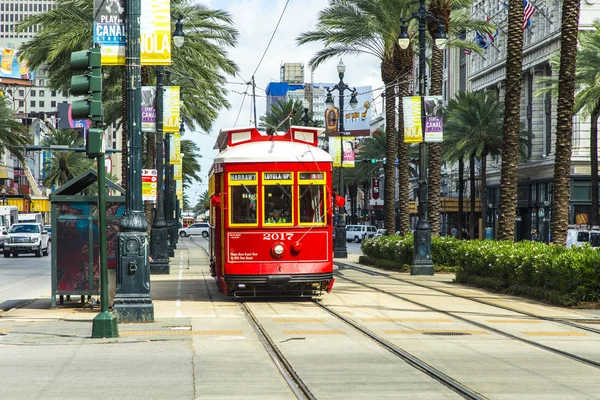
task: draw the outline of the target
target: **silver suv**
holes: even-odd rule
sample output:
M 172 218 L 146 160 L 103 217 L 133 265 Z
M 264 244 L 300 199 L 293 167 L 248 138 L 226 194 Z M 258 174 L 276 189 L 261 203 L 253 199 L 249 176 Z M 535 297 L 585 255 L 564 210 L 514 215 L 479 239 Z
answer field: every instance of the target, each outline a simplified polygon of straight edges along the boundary
M 196 223 L 191 225 L 186 228 L 180 228 L 178 232 L 180 237 L 185 237 L 193 235 L 202 235 L 202 237 L 207 238 L 209 237 L 209 233 L 210 225 L 207 223 Z
M 18 254 L 33 253 L 38 257 L 43 255 L 47 256 L 49 252 L 49 236 L 48 232 L 44 230 L 42 224 L 36 223 L 18 223 L 12 225 L 8 232 L 8 236 L 5 241 L 3 250 L 4 256 L 8 258 L 11 254 L 16 257 Z

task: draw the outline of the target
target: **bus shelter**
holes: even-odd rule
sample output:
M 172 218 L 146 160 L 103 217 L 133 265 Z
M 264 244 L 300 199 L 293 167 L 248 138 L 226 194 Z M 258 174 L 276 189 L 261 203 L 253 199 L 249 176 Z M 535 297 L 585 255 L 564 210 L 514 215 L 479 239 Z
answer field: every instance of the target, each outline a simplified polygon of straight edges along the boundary
M 99 295 L 100 283 L 98 226 L 97 181 L 97 172 L 91 168 L 50 194 L 52 228 L 51 235 L 52 290 L 51 307 L 56 309 L 56 297 L 59 296 L 61 305 L 65 296 L 79 295 L 83 296 Z M 110 180 L 106 178 L 107 197 L 106 202 L 108 259 L 108 269 L 116 269 L 117 235 L 119 231 L 120 220 L 125 208 L 125 190 Z

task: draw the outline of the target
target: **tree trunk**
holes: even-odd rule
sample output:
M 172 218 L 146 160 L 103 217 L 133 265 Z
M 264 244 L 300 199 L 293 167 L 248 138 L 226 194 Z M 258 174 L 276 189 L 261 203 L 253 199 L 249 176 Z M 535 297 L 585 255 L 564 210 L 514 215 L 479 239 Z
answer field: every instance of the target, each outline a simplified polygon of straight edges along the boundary
M 556 145 L 554 171 L 554 192 L 551 227 L 552 243 L 562 246 L 566 246 L 566 236 L 569 222 L 570 192 L 570 178 L 572 135 L 572 122 L 575 88 L 575 80 L 578 26 L 580 6 L 580 0 L 564 0 L 562 8 L 561 41 L 561 50 L 557 107 Z
M 523 0 L 509 0 L 506 72 L 506 87 L 504 117 L 504 134 L 502 154 L 498 238 L 502 240 L 514 240 L 515 211 L 516 207 L 518 179 L 518 149 L 520 129 L 520 106 L 522 82 L 523 42 Z
M 458 223 L 458 228 L 457 226 L 458 234 L 458 238 L 461 239 L 463 238 L 464 218 L 464 161 L 461 157 L 458 162 Z
M 599 225 L 598 216 L 599 191 L 598 190 L 598 119 L 600 115 L 600 105 L 599 103 L 591 116 L 590 137 L 591 179 L 591 198 L 592 202 L 591 211 L 589 222 L 591 226 Z
M 408 144 L 404 143 L 404 131 L 403 108 L 402 98 L 410 95 L 409 90 L 410 81 L 408 75 L 412 71 L 413 63 L 413 52 L 410 46 L 405 50 L 401 50 L 398 45 L 396 49 L 398 74 L 400 75 L 398 87 L 399 94 L 398 115 L 398 141 L 397 148 L 399 197 L 398 202 L 399 224 L 398 229 L 401 236 L 410 233 L 410 211 L 409 204 L 410 194 Z
M 487 189 L 486 173 L 487 159 L 487 153 L 485 149 L 481 156 L 481 162 L 480 175 L 481 179 L 480 192 L 480 210 L 482 222 L 482 225 L 484 228 L 488 226 L 487 215 L 488 206 Z M 483 237 L 485 238 L 485 234 Z
M 122 118 L 121 131 L 122 129 L 121 138 L 122 143 L 121 146 L 121 184 L 122 188 L 126 190 L 128 182 L 127 183 L 128 160 L 128 142 L 127 119 L 127 105 L 126 101 L 127 89 L 127 73 L 126 68 L 122 67 Z
M 431 232 L 432 236 L 439 236 L 440 230 L 440 212 L 441 206 L 440 195 L 441 173 L 441 143 L 433 143 L 429 145 L 428 194 L 428 218 L 431 228 Z M 434 47 L 431 62 L 431 80 L 430 95 L 435 96 L 441 96 L 443 85 L 443 63 L 444 51 Z
M 385 92 L 385 109 L 387 145 L 386 154 L 387 161 L 384 167 L 386 179 L 384 189 L 384 199 L 385 227 L 389 233 L 393 232 L 395 224 L 395 163 L 394 163 L 396 152 L 396 138 L 395 119 L 396 121 L 395 93 L 394 86 L 390 84 L 395 80 L 396 69 L 394 65 L 393 59 L 387 58 L 382 61 L 381 68 L 382 79 L 386 87 Z
M 474 240 L 476 221 L 475 222 L 476 215 L 476 210 L 475 212 L 476 203 L 476 199 L 475 194 L 476 190 L 475 185 L 475 157 L 476 156 L 472 155 L 469 160 L 470 166 L 470 207 L 469 230 L 469 238 Z

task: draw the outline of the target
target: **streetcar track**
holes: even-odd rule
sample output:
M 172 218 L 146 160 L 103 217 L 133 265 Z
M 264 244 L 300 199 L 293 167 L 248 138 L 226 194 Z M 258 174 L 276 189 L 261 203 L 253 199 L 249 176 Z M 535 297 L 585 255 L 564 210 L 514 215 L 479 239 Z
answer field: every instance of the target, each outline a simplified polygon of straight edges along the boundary
M 436 380 L 465 398 L 470 399 L 482 400 L 487 398 L 478 393 L 430 365 L 403 349 L 382 338 L 363 326 L 351 319 L 346 317 L 315 299 L 312 299 L 314 303 L 335 317 L 359 331 L 370 339 L 374 341 L 393 354 L 402 359 L 410 365 Z
M 259 339 L 278 370 L 298 400 L 304 399 L 309 400 L 316 399 L 285 357 L 268 334 L 246 303 L 242 301 L 238 301 L 238 306 L 244 315 Z
M 597 334 L 600 334 L 600 329 L 589 327 L 573 322 L 562 319 L 557 319 L 550 317 L 546 317 L 525 311 L 518 310 L 512 307 L 500 305 L 480 299 L 470 297 L 466 295 L 457 294 L 449 291 L 433 287 L 408 280 L 392 276 L 381 272 L 369 270 L 364 268 L 348 264 L 337 262 L 333 263 L 345 268 L 354 270 L 373 276 L 380 276 L 400 282 L 435 291 L 441 293 L 493 307 L 520 314 L 545 321 L 557 323 Z M 598 323 L 600 323 L 600 319 L 598 319 Z
M 354 280 L 343 276 L 336 272 L 338 278 L 375 291 L 391 296 L 432 311 L 447 315 L 456 319 L 511 339 L 527 344 L 570 359 L 600 369 L 600 362 L 592 360 L 536 342 L 526 339 L 520 337 L 485 324 L 470 320 L 450 311 L 444 311 L 397 294 Z

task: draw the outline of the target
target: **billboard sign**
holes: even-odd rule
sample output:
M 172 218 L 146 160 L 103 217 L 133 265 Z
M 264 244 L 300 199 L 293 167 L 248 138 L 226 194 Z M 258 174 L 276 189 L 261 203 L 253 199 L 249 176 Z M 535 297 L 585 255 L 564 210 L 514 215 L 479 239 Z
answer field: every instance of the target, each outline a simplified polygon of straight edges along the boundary
M 1 55 L 0 64 L 0 82 L 3 82 L 3 79 L 13 79 L 18 81 L 14 84 L 17 84 L 21 81 L 26 85 L 33 80 L 33 73 L 28 66 L 26 60 L 18 60 L 18 50 L 11 48 L 0 48 Z
M 403 104 L 404 136 L 404 143 L 419 143 L 423 141 L 423 135 L 421 119 L 421 96 L 402 97 Z
M 370 136 L 370 131 L 372 92 L 372 86 L 359 86 L 352 89 L 356 89 L 358 105 L 353 110 L 350 104 L 350 91 L 344 91 L 344 110 L 339 110 L 339 117 L 343 119 L 345 133 L 351 136 Z M 329 128 L 329 124 L 327 124 L 327 128 L 331 136 L 337 134 L 337 127 L 334 131 Z M 339 109 L 339 96 L 333 95 L 335 104 Z M 329 121 L 326 114 L 325 122 Z M 335 85 L 330 85 L 329 88 L 333 87 Z
M 180 125 L 180 86 L 163 86 L 163 133 L 179 133 Z M 156 132 L 156 112 L 155 108 L 156 102 L 156 86 L 142 86 L 142 132 Z
M 443 109 L 442 96 L 425 96 L 424 99 L 425 120 L 424 141 L 428 143 L 438 143 L 443 141 L 443 116 L 442 111 Z
M 341 157 L 342 146 L 340 146 L 340 139 L 343 139 L 343 159 L 342 168 L 352 168 L 355 166 L 354 149 L 354 137 L 348 136 L 339 136 L 335 137 L 329 137 L 329 152 L 334 160 L 333 167 L 340 167 L 340 163 Z

